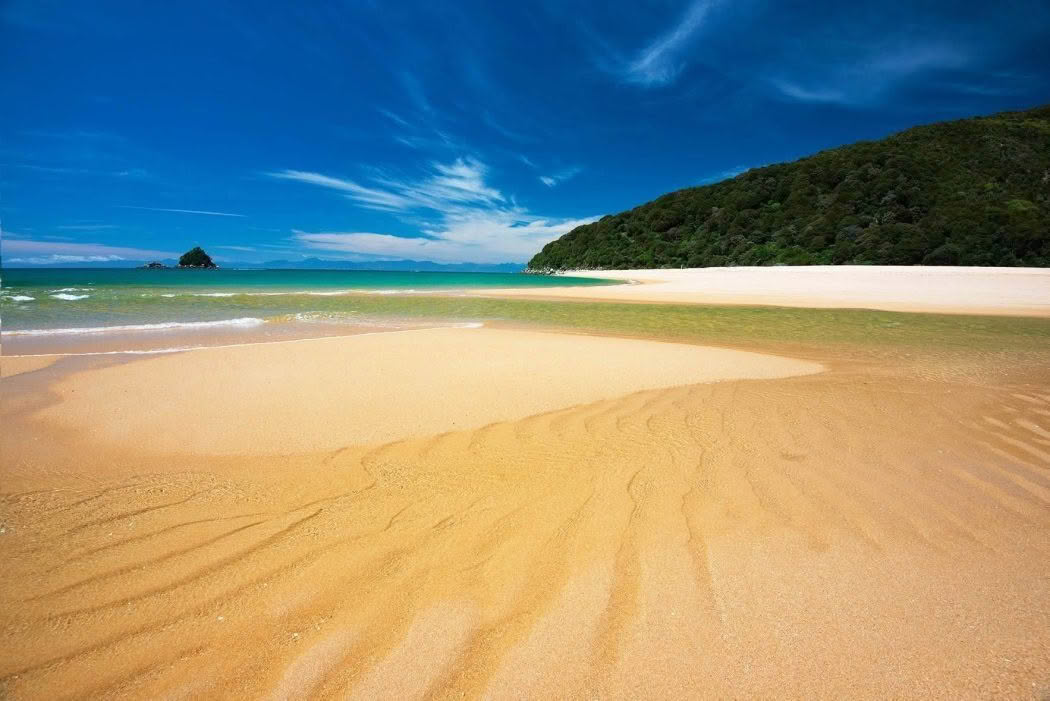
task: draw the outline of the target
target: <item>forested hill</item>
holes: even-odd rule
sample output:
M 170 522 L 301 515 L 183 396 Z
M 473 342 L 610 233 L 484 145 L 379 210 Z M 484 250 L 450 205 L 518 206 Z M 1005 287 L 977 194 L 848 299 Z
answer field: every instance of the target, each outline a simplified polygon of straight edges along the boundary
M 845 264 L 1050 266 L 1050 105 L 1030 110 L 916 127 L 884 139 L 834 148 L 794 162 L 756 168 L 725 182 L 673 192 L 636 208 L 574 229 L 546 246 L 529 263 L 530 270 L 609 269 L 743 265 Z

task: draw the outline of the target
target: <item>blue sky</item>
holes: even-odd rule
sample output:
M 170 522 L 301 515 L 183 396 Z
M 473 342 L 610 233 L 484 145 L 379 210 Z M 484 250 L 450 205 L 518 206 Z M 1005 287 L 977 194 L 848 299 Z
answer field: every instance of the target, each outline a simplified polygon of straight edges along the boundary
M 364 2 L 272 3 L 6 0 L 0 7 L 0 60 L 4 89 L 0 169 L 4 264 L 127 261 L 170 256 L 199 243 L 222 261 L 297 259 L 421 259 L 442 262 L 524 262 L 545 243 L 579 224 L 644 202 L 668 191 L 719 180 L 758 165 L 788 160 L 843 143 L 882 136 L 915 124 L 1050 102 L 1050 3 L 1040 0 L 989 2 L 780 2 L 755 0 L 672 2 Z

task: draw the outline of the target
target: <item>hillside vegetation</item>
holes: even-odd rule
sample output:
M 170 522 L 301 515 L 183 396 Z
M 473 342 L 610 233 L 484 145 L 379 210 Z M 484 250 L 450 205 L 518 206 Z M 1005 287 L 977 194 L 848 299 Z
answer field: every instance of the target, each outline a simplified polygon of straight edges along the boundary
M 721 183 L 676 191 L 631 210 L 576 228 L 546 246 L 527 265 L 532 270 L 831 264 L 1030 266 L 1050 266 L 1050 105 L 1034 109 L 916 127 L 878 141 L 862 142 L 825 151 L 797 161 L 757 168 Z

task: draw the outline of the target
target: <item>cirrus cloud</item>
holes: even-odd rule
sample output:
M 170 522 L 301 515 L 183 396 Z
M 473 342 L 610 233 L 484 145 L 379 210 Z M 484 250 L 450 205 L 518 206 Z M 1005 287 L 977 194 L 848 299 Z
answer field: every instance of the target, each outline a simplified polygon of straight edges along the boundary
M 307 171 L 287 170 L 268 173 L 273 178 L 296 181 L 339 191 L 362 207 L 383 211 L 400 212 L 418 209 L 445 211 L 451 207 L 469 205 L 489 205 L 504 201 L 503 194 L 483 183 L 487 168 L 474 158 L 460 158 L 453 162 L 446 164 L 435 162 L 430 165 L 430 175 L 418 181 L 378 178 L 372 186 L 364 186 L 352 180 Z
M 691 4 L 679 22 L 641 51 L 635 58 L 626 65 L 622 75 L 627 81 L 644 86 L 658 86 L 670 83 L 676 79 L 682 68 L 681 53 L 693 36 L 702 25 L 714 4 L 711 0 L 699 0 Z
M 177 257 L 176 252 L 92 243 L 79 243 L 59 241 L 44 241 L 18 237 L 6 231 L 4 238 L 0 245 L 0 254 L 7 263 L 38 265 L 84 262 L 107 262 L 123 260 L 140 260 Z
M 539 177 L 540 182 L 549 187 L 554 187 L 560 183 L 573 178 L 582 171 L 582 167 L 571 167 L 552 174 Z
M 543 219 L 522 220 L 509 213 L 467 217 L 451 222 L 446 228 L 427 231 L 428 236 L 409 237 L 367 232 L 315 232 L 293 231 L 295 239 L 309 248 L 323 251 L 383 257 L 415 259 L 447 263 L 491 263 L 524 262 L 546 244 L 578 226 L 596 221 L 596 217 L 581 219 L 551 221 Z
M 361 207 L 394 213 L 404 222 L 410 222 L 418 228 L 418 235 L 408 236 L 361 231 L 293 231 L 295 240 L 311 249 L 345 254 L 396 257 L 444 262 L 497 263 L 526 261 L 545 244 L 580 225 L 592 222 L 596 217 L 566 219 L 535 215 L 486 182 L 487 167 L 475 158 L 461 157 L 450 163 L 431 162 L 424 177 L 416 179 L 375 178 L 366 185 L 348 179 L 307 171 L 287 170 L 270 173 L 271 177 L 314 185 L 339 192 Z M 576 174 L 567 171 L 559 176 L 564 179 Z

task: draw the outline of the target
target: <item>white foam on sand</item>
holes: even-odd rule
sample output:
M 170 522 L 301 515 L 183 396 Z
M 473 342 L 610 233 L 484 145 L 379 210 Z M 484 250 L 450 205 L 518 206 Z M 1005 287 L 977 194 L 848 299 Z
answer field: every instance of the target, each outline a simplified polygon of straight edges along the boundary
M 238 296 L 253 297 L 306 296 L 344 296 L 365 294 L 372 295 L 412 295 L 433 294 L 442 290 L 430 290 L 409 288 L 373 289 L 362 289 L 348 288 L 346 289 L 324 290 L 298 290 L 264 291 L 212 292 L 198 292 L 168 293 L 160 294 L 161 297 L 170 298 L 186 296 L 222 298 Z M 147 293 L 141 296 L 153 296 Z
M 176 329 L 200 329 L 224 327 L 251 328 L 266 323 L 263 319 L 252 317 L 243 317 L 229 320 L 194 322 L 168 322 L 149 324 L 70 328 L 46 329 L 31 329 L 7 331 L 4 333 L 9 336 L 45 336 L 134 332 L 149 331 L 160 331 Z

